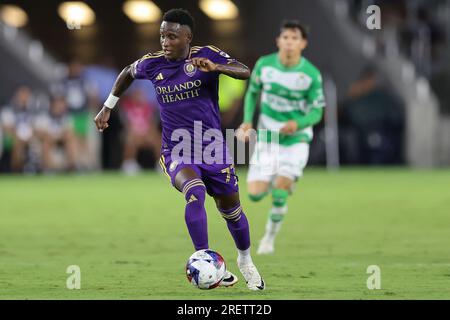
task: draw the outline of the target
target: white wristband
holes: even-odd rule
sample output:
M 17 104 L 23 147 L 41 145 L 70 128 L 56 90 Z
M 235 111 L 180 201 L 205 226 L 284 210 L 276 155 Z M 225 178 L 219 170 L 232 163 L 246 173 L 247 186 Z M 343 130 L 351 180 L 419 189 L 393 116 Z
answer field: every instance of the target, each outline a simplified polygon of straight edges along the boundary
M 120 98 L 115 96 L 111 94 L 110 94 L 105 102 L 104 101 L 104 106 L 105 106 L 110 109 L 112 109 L 114 108 L 116 104 L 119 99 Z

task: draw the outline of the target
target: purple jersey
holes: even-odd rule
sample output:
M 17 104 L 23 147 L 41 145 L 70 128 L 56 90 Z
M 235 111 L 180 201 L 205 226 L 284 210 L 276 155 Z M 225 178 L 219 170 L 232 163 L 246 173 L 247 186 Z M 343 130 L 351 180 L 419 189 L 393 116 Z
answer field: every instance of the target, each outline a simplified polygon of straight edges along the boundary
M 216 146 L 223 148 L 223 156 L 221 161 L 230 162 L 225 142 L 221 133 L 220 117 L 218 101 L 219 72 L 202 72 L 192 65 L 189 59 L 196 57 L 204 57 L 218 64 L 227 64 L 236 61 L 227 54 L 214 46 L 197 47 L 191 47 L 188 59 L 177 61 L 171 61 L 165 58 L 162 51 L 146 55 L 132 64 L 132 73 L 135 79 L 148 79 L 153 83 L 160 106 L 162 129 L 162 152 L 172 151 L 174 148 L 183 149 L 180 155 L 187 150 L 182 148 L 189 148 L 191 161 L 196 161 L 198 155 L 202 155 L 206 151 L 217 152 Z M 186 139 L 185 133 L 189 133 L 190 138 Z

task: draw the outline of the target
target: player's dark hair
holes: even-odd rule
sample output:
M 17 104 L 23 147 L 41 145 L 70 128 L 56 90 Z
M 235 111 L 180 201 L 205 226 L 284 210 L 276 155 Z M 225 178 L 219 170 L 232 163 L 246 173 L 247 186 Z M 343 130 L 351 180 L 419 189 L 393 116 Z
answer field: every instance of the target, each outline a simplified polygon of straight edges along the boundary
M 176 8 L 178 9 L 172 9 L 166 12 L 163 17 L 163 21 L 169 22 L 178 23 L 181 25 L 186 25 L 190 27 L 192 33 L 193 31 L 194 33 L 194 20 L 190 13 L 186 10 L 181 8 Z
M 303 25 L 297 20 L 285 20 L 281 23 L 280 32 L 280 33 L 284 31 L 286 29 L 297 29 L 301 32 L 302 38 L 307 39 L 308 39 L 308 28 Z

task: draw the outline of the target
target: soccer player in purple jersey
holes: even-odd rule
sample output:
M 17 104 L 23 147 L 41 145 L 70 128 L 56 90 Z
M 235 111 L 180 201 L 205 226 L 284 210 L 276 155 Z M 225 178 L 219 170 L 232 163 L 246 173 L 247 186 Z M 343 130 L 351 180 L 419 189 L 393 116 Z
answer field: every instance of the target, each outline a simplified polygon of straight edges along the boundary
M 202 158 L 198 162 L 198 155 L 203 156 L 210 146 L 202 140 L 212 132 L 220 132 L 220 120 L 218 104 L 218 77 L 220 73 L 238 79 L 248 79 L 251 71 L 244 65 L 214 46 L 192 47 L 194 23 L 192 16 L 185 9 L 172 9 L 165 13 L 160 28 L 160 41 L 162 50 L 145 56 L 123 69 L 116 81 L 109 97 L 95 119 L 97 129 L 101 132 L 107 128 L 111 110 L 119 98 L 135 79 L 148 79 L 154 84 L 160 106 L 162 129 L 162 144 L 160 164 L 176 189 L 184 194 L 186 200 L 185 221 L 194 246 L 196 250 L 208 249 L 207 217 L 204 204 L 207 193 L 214 198 L 218 209 L 225 220 L 238 250 L 237 264 L 246 281 L 248 288 L 252 290 L 263 290 L 265 286 L 264 282 L 253 262 L 250 253 L 249 224 L 240 204 L 237 179 L 234 168 L 222 135 L 214 135 L 213 150 L 224 150 L 223 156 L 219 156 L 219 160 L 212 163 Z M 230 286 L 237 282 L 237 277 L 228 271 L 221 285 Z M 176 138 L 180 132 L 189 134 L 188 140 L 183 137 L 182 141 Z M 182 160 L 176 151 L 182 146 Z M 197 131 L 199 124 L 202 131 Z

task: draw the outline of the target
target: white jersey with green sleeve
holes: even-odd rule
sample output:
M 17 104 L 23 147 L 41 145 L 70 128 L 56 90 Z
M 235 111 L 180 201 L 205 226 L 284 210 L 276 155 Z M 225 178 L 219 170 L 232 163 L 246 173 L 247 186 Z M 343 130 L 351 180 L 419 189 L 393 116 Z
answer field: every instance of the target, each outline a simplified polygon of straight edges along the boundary
M 277 53 L 273 53 L 262 57 L 258 60 L 253 71 L 245 100 L 244 113 L 244 122 L 252 123 L 257 98 L 260 94 L 261 100 L 260 113 L 258 123 L 258 129 L 266 129 L 269 134 L 263 135 L 262 130 L 258 130 L 258 140 L 271 141 L 272 131 L 278 131 L 290 120 L 297 121 L 298 131 L 291 135 L 279 135 L 279 144 L 284 145 L 290 145 L 301 142 L 310 142 L 313 137 L 312 126 L 321 120 L 325 104 L 320 71 L 303 56 L 297 65 L 287 67 L 282 64 Z

